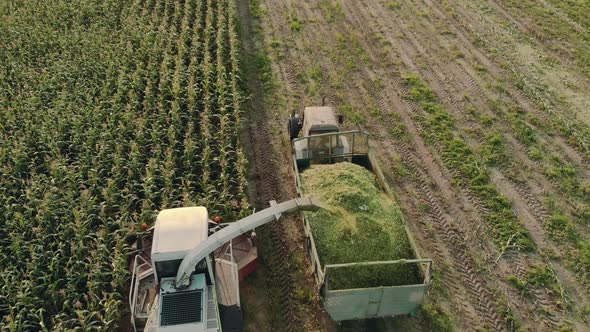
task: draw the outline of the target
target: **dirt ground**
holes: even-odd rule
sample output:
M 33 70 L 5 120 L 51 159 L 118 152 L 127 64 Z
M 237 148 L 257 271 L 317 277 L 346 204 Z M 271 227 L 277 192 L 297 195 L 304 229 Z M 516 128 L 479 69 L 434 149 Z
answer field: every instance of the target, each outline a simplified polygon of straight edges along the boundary
M 306 267 L 299 221 L 295 218 L 261 231 L 263 270 L 241 290 L 248 330 L 441 330 L 450 325 L 457 331 L 546 331 L 565 330 L 588 331 L 590 304 L 588 277 L 590 252 L 586 244 L 590 230 L 590 174 L 587 127 L 590 122 L 590 77 L 582 59 L 587 49 L 579 40 L 589 40 L 589 27 L 548 0 L 536 2 L 528 7 L 510 0 L 405 0 L 391 1 L 369 0 L 238 0 L 245 54 L 252 63 L 263 63 L 250 69 L 244 80 L 253 92 L 244 119 L 244 142 L 252 168 L 252 196 L 262 208 L 271 199 L 284 200 L 295 196 L 286 131 L 287 116 L 324 100 L 346 116 L 345 127 L 367 129 L 385 174 L 396 194 L 424 256 L 434 258 L 436 277 L 423 310 L 414 317 L 341 326 L 329 321 L 311 287 L 311 276 Z M 461 165 L 446 156 L 444 143 L 431 140 L 422 119 L 429 117 L 405 79 L 412 73 L 430 88 L 443 112 L 455 122 L 451 132 L 473 150 L 494 189 L 510 203 L 511 212 L 534 244 L 529 248 L 516 247 L 510 237 L 499 240 L 489 220 L 494 211 L 461 177 Z M 551 12 L 551 22 L 571 33 L 556 41 L 535 15 Z

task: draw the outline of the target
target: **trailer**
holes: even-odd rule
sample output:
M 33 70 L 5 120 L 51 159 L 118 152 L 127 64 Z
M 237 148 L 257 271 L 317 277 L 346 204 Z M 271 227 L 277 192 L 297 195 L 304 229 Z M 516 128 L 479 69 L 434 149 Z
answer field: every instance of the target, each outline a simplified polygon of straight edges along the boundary
M 420 305 L 431 283 L 432 259 L 421 258 L 412 235 L 404 219 L 404 228 L 415 256 L 407 259 L 388 261 L 374 261 L 352 262 L 341 264 L 323 264 L 316 248 L 313 231 L 309 221 L 302 211 L 303 226 L 306 239 L 306 248 L 315 277 L 316 286 L 321 295 L 324 308 L 334 321 L 340 321 L 384 317 L 410 314 Z M 342 121 L 342 117 L 337 117 L 331 107 L 306 107 L 302 117 L 295 116 L 289 120 L 288 129 L 292 143 L 292 164 L 296 181 L 297 193 L 299 197 L 304 197 L 301 173 L 313 164 L 331 164 L 345 161 L 362 166 L 374 174 L 381 190 L 393 199 L 393 195 L 369 146 L 369 134 L 360 130 L 340 132 L 339 125 Z M 419 275 L 420 283 L 399 285 L 383 285 L 379 287 L 373 287 L 346 289 L 335 289 L 330 287 L 330 277 L 339 269 L 354 267 L 369 267 L 379 265 L 392 265 L 395 264 L 415 264 Z M 303 135 L 299 137 L 301 130 Z

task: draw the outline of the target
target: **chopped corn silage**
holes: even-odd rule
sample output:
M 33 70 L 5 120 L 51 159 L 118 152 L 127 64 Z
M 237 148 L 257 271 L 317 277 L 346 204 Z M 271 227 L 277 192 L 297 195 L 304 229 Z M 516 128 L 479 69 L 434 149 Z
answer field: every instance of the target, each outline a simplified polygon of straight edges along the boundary
M 304 213 L 310 222 L 317 249 L 322 265 L 371 261 L 410 259 L 414 257 L 404 226 L 401 212 L 398 205 L 380 189 L 373 173 L 358 165 L 346 162 L 327 165 L 314 165 L 301 173 L 304 195 L 320 199 L 329 209 Z M 416 265 L 408 264 L 369 266 L 335 269 L 328 273 L 330 289 L 341 289 L 413 284 L 419 281 Z

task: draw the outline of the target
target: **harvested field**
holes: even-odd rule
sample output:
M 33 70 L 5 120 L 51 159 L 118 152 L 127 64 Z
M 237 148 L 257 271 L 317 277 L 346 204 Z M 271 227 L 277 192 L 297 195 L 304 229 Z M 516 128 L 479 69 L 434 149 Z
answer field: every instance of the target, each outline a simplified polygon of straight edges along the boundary
M 289 150 L 283 121 L 293 112 L 301 112 L 304 106 L 319 105 L 324 100 L 346 116 L 345 129 L 362 128 L 371 133 L 374 147 L 389 184 L 394 188 L 423 255 L 435 258 L 436 280 L 422 311 L 414 319 L 390 320 L 377 324 L 385 329 L 402 326 L 402 330 L 529 330 L 533 331 L 586 330 L 589 323 L 590 230 L 590 131 L 588 122 L 590 33 L 584 15 L 590 7 L 586 2 L 565 1 L 457 0 L 448 1 L 322 0 L 290 1 L 258 0 L 251 3 L 249 22 L 258 27 L 253 48 L 265 65 L 260 66 L 258 100 L 264 103 L 271 132 L 285 133 L 273 143 Z M 322 320 L 312 320 L 311 329 L 336 328 Z M 278 164 L 289 164 L 289 155 L 278 156 Z M 372 330 L 373 325 L 355 326 L 355 330 Z

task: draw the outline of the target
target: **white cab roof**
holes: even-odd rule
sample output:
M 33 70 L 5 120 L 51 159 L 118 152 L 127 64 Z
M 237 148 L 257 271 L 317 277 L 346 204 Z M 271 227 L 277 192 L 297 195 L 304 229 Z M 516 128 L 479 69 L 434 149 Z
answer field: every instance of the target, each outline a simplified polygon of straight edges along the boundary
M 304 110 L 304 115 L 305 121 L 309 123 L 314 126 L 338 126 L 338 122 L 334 111 L 331 107 L 325 106 L 320 107 L 306 107 Z
M 186 253 L 203 241 L 207 239 L 208 235 L 208 213 L 206 207 L 186 207 L 163 210 L 158 214 L 155 227 L 151 253 L 152 261 L 161 261 L 184 258 Z

